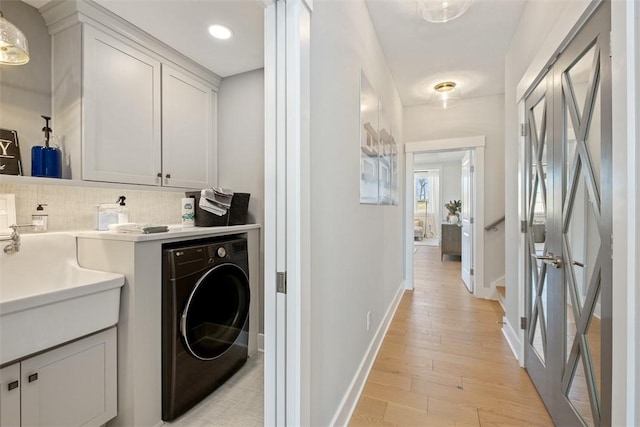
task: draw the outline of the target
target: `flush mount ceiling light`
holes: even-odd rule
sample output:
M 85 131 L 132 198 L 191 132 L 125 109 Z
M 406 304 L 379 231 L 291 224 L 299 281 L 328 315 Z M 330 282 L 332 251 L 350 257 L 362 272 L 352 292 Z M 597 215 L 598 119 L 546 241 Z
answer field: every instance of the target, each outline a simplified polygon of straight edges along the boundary
M 0 64 L 13 65 L 22 65 L 29 62 L 28 43 L 26 38 L 22 32 L 17 27 L 3 17 L 4 16 L 0 10 Z
M 460 90 L 456 88 L 456 83 L 451 81 L 438 83 L 434 87 L 434 93 L 429 102 L 430 105 L 437 108 L 446 109 L 451 108 L 461 100 Z
M 231 30 L 227 27 L 220 25 L 215 24 L 217 25 L 212 25 L 208 28 L 210 35 L 214 37 L 215 38 L 223 40 L 230 39 L 233 34 Z
M 417 10 L 420 17 L 427 21 L 434 23 L 444 23 L 460 17 L 470 6 L 473 0 L 418 0 L 417 5 Z

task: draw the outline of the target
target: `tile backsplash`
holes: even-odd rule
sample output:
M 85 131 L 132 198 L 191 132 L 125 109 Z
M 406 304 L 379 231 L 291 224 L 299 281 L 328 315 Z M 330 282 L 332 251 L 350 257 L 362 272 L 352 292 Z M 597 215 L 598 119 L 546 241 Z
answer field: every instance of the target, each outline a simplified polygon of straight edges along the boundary
M 126 204 L 129 209 L 129 218 L 131 222 L 160 224 L 177 224 L 181 222 L 181 198 L 185 196 L 183 192 L 171 192 L 82 187 L 30 184 L 0 183 L 0 193 L 15 193 L 17 224 L 30 224 L 38 203 L 47 204 L 44 211 L 48 216 L 48 231 L 84 230 L 95 228 L 96 206 L 101 203 L 115 203 L 119 196 L 124 195 L 126 199 Z

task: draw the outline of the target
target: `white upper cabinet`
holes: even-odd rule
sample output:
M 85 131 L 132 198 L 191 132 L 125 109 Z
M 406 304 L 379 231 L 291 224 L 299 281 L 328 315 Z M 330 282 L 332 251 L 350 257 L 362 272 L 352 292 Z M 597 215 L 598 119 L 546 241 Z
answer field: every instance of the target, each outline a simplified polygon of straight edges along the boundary
M 85 25 L 84 30 L 83 56 L 84 74 L 83 99 L 84 121 L 82 145 L 82 179 L 87 180 L 152 185 L 160 184 L 158 176 L 161 171 L 161 113 L 159 100 L 161 91 L 161 67 L 159 61 L 111 36 Z
M 216 181 L 216 143 L 214 135 L 216 95 L 211 88 L 199 80 L 163 63 L 162 68 L 162 133 L 163 153 L 162 157 L 163 185 L 172 187 L 203 188 Z
M 220 77 L 187 58 L 93 2 L 52 2 L 41 9 L 52 36 L 53 60 L 53 115 L 55 132 L 61 137 L 65 158 L 64 177 L 84 180 L 185 188 L 202 188 L 217 185 L 216 106 Z

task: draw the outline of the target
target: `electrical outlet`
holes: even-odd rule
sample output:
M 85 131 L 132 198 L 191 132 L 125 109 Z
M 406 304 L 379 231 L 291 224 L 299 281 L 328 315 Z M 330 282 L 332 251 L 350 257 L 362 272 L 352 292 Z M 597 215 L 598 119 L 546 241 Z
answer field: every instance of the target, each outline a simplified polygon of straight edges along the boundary
M 370 330 L 371 322 L 371 311 L 370 309 L 367 313 L 366 318 L 366 326 L 368 332 Z

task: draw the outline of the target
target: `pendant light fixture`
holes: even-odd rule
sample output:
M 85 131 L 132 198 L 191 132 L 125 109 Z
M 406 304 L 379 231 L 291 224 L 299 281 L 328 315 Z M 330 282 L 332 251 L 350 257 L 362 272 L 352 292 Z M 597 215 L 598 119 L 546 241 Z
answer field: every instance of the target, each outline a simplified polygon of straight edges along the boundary
M 28 43 L 26 38 L 22 32 L 17 27 L 3 17 L 4 16 L 0 10 L 0 64 L 13 65 L 22 65 L 29 62 Z
M 451 81 L 444 82 L 441 82 L 434 86 L 434 93 L 428 103 L 433 107 L 443 109 L 448 109 L 460 102 L 461 98 L 460 90 L 456 88 L 457 84 Z
M 427 21 L 434 23 L 444 23 L 460 17 L 470 6 L 473 0 L 418 0 L 417 5 L 417 10 L 420 17 Z

